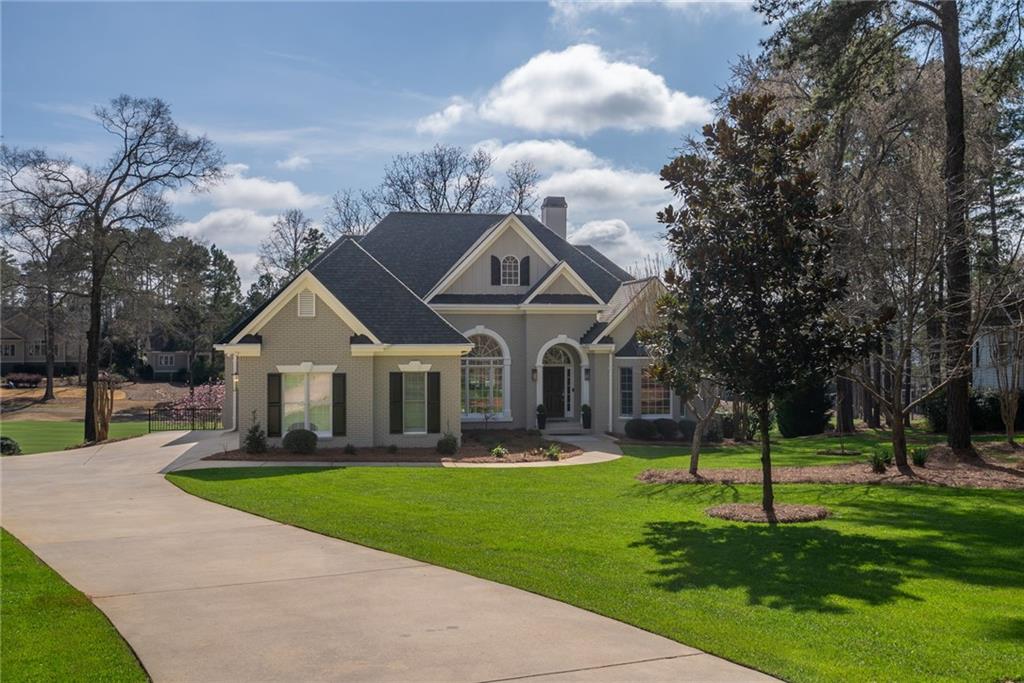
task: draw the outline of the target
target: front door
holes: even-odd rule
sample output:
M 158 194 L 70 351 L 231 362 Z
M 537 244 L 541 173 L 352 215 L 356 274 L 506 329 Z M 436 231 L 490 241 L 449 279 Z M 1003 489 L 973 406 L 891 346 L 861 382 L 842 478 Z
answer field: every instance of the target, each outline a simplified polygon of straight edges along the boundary
M 565 405 L 566 401 L 565 388 L 565 378 L 566 368 L 561 366 L 544 366 L 543 371 L 543 402 L 548 418 L 561 418 L 565 416 Z

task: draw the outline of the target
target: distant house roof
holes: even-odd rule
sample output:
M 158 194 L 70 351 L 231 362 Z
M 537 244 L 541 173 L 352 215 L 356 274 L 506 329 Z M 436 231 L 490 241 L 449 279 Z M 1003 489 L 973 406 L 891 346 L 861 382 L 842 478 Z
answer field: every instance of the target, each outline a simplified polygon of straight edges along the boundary
M 421 297 L 426 295 L 487 230 L 506 218 L 506 214 L 490 214 L 393 212 L 389 214 L 368 233 L 360 239 L 360 245 Z M 531 215 L 517 215 L 521 222 L 558 260 L 566 261 L 604 301 L 608 300 L 619 286 L 620 280 L 592 257 L 569 243 Z
M 465 337 L 434 311 L 367 252 L 354 240 L 343 238 L 334 244 L 310 265 L 309 272 L 381 342 L 391 344 L 447 344 L 468 343 Z M 251 313 L 232 330 L 221 343 L 227 343 L 275 299 L 291 282 L 290 280 L 270 299 Z

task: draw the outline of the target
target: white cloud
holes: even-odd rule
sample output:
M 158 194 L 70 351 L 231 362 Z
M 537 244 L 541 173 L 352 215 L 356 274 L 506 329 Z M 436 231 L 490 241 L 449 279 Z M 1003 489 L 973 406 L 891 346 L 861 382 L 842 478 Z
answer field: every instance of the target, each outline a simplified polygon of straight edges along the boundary
M 310 167 L 311 161 L 308 157 L 297 154 L 293 154 L 286 159 L 275 162 L 276 167 L 286 170 L 300 170 Z
M 288 145 L 298 141 L 321 136 L 327 132 L 323 127 L 308 127 L 242 130 L 237 128 L 221 128 L 191 123 L 184 126 L 193 135 L 204 134 L 217 144 L 224 144 L 254 147 Z
M 635 0 L 549 0 L 549 6 L 552 11 L 551 22 L 582 34 L 595 34 L 596 30 L 586 25 L 584 20 L 588 17 L 599 14 L 614 15 L 624 14 L 626 10 L 639 6 L 659 6 L 687 19 L 698 20 L 727 13 L 759 20 L 759 16 L 753 11 L 753 3 L 749 0 L 660 0 L 656 2 Z
M 474 107 L 473 115 L 492 123 L 517 127 L 529 130 L 584 135 L 606 128 L 616 128 L 634 131 L 653 128 L 674 129 L 711 120 L 711 104 L 707 99 L 671 89 L 662 76 L 636 64 L 611 59 L 596 45 L 579 44 L 558 52 L 544 51 L 510 72 Z M 460 99 L 446 108 L 421 120 L 417 127 L 435 134 L 443 133 L 469 117 L 468 103 Z
M 623 219 L 611 219 L 590 221 L 569 233 L 569 242 L 576 244 L 588 244 L 595 247 L 622 267 L 627 269 L 656 254 L 661 247 L 655 239 L 642 235 L 635 231 Z
M 248 208 L 226 208 L 213 211 L 195 221 L 182 223 L 179 227 L 182 234 L 193 239 L 215 244 L 222 249 L 234 260 L 245 289 L 256 278 L 256 267 L 259 259 L 258 250 L 260 242 L 269 234 L 275 219 L 275 215 L 265 215 Z
M 517 161 L 525 161 L 532 164 L 541 173 L 591 167 L 603 166 L 607 164 L 590 150 L 579 147 L 568 141 L 556 139 L 540 140 L 536 139 L 513 142 L 504 144 L 499 139 L 489 139 L 477 143 L 476 148 L 483 149 L 492 155 L 496 170 L 504 171 Z
M 176 190 L 168 193 L 168 199 L 173 203 L 186 204 L 207 200 L 219 207 L 244 207 L 249 209 L 280 210 L 292 208 L 311 209 L 324 205 L 328 198 L 319 195 L 303 193 L 297 185 L 290 181 L 277 181 L 259 177 L 250 177 L 245 175 L 249 167 L 244 164 L 229 164 L 224 167 L 225 175 L 224 180 L 202 193 L 195 193 L 184 190 Z
M 468 102 L 461 98 L 455 96 L 450 104 L 440 111 L 433 113 L 417 122 L 416 131 L 421 134 L 440 135 L 446 132 L 473 114 L 472 107 Z
M 652 173 L 617 168 L 586 168 L 555 173 L 539 183 L 538 189 L 541 196 L 555 195 L 564 196 L 578 206 L 583 205 L 590 214 L 617 214 L 632 222 L 654 223 L 656 211 L 671 201 L 671 194 L 667 191 L 658 176 Z

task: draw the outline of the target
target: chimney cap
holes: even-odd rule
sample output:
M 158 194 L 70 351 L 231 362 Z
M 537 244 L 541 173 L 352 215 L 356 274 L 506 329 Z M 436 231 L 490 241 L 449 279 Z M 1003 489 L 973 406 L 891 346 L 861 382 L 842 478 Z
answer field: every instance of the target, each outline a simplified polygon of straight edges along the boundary
M 564 196 L 548 196 L 543 200 L 542 207 L 554 207 L 567 208 L 567 204 L 566 200 Z

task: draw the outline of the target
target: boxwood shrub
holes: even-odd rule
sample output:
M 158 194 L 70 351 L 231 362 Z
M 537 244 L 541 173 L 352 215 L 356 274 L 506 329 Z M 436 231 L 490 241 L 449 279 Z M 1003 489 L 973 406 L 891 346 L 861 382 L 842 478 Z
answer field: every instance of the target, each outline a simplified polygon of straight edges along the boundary
M 677 424 L 674 420 L 667 418 L 659 418 L 654 421 L 656 428 L 661 439 L 668 440 L 673 440 L 677 438 L 679 432 L 679 428 Z
M 652 440 L 656 438 L 658 434 L 658 428 L 654 422 L 640 418 L 634 418 L 626 422 L 625 427 L 625 433 L 630 438 L 640 440 Z
M 288 431 L 284 436 L 282 443 L 284 449 L 291 453 L 302 454 L 310 454 L 315 452 L 317 447 L 317 436 L 314 432 L 304 429 L 296 429 Z

